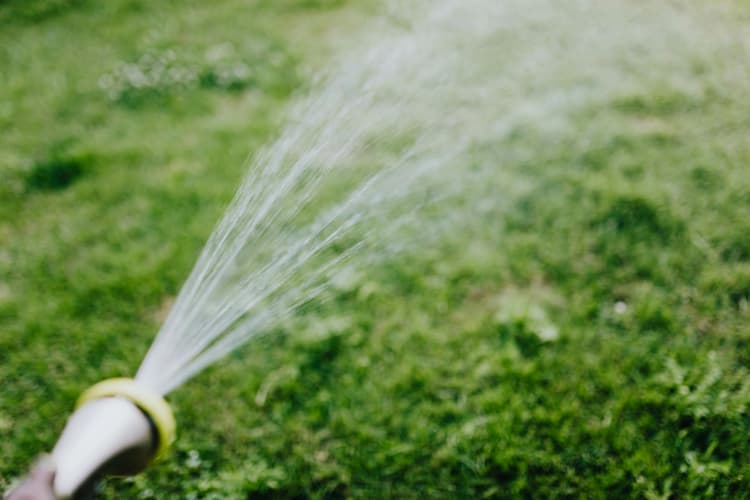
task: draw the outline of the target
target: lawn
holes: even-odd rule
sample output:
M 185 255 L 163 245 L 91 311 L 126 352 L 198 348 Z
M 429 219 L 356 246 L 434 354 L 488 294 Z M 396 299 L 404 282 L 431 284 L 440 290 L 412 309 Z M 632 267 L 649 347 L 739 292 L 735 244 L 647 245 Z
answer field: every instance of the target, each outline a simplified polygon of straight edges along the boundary
M 567 130 L 519 128 L 474 152 L 485 162 L 502 163 L 506 189 L 486 211 L 440 242 L 360 270 L 334 284 L 331 300 L 307 308 L 272 334 L 239 350 L 169 395 L 178 423 L 178 439 L 169 458 L 136 478 L 111 480 L 101 487 L 103 498 L 360 498 L 750 497 L 750 322 L 750 48 L 739 39 L 733 51 L 704 53 L 684 87 L 653 75 L 638 91 L 583 105 L 570 115 Z M 0 491 L 22 474 L 38 452 L 51 449 L 79 392 L 101 379 L 134 373 L 200 251 L 243 176 L 247 158 L 283 128 L 286 105 L 313 85 L 313 74 L 380 9 L 374 2 L 334 0 L 174 1 L 5 0 L 0 7 Z M 749 34 L 750 5 L 727 0 L 713 21 L 716 34 Z M 139 83 L 132 67 L 149 77 Z

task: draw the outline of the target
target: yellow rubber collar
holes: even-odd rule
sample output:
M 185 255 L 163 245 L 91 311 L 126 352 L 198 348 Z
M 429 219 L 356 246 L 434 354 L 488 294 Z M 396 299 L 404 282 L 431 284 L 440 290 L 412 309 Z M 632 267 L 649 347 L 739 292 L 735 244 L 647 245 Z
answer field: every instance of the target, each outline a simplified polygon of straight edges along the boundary
M 76 408 L 92 400 L 107 397 L 122 397 L 129 400 L 148 416 L 157 430 L 158 440 L 154 460 L 158 460 L 164 457 L 175 438 L 176 424 L 173 413 L 169 405 L 162 396 L 149 390 L 138 384 L 135 380 L 128 378 L 114 378 L 99 382 L 82 393 L 77 402 Z

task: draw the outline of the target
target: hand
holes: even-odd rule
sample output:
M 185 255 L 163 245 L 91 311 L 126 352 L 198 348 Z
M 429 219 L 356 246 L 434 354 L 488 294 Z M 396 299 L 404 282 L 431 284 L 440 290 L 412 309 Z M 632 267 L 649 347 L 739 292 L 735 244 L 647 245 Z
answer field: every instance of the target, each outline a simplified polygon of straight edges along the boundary
M 50 456 L 42 456 L 35 464 L 28 475 L 19 486 L 9 493 L 4 500 L 57 500 L 53 490 L 53 483 L 55 471 L 55 465 Z

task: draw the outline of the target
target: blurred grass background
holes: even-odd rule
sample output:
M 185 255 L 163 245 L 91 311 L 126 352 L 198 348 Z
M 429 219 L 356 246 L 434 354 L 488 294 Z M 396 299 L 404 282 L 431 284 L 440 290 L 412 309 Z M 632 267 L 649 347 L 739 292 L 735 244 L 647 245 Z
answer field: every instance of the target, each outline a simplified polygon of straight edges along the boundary
M 503 162 L 530 186 L 493 217 L 479 222 L 471 240 L 446 241 L 444 252 L 410 256 L 337 283 L 336 300 L 299 317 L 293 335 L 273 337 L 243 349 L 173 394 L 180 434 L 171 458 L 136 479 L 108 481 L 103 493 L 106 498 L 485 497 L 748 497 L 749 417 L 750 188 L 747 84 L 718 92 L 689 95 L 666 87 L 579 112 L 582 135 L 547 144 L 530 130 L 505 140 Z M 242 176 L 246 157 L 278 131 L 286 101 L 309 85 L 311 74 L 374 10 L 373 3 L 329 0 L 169 1 L 6 0 L 0 3 L 0 390 L 0 490 L 23 471 L 38 452 L 51 448 L 78 393 L 104 377 L 133 373 L 211 230 Z M 748 20 L 747 4 L 735 2 L 736 15 Z

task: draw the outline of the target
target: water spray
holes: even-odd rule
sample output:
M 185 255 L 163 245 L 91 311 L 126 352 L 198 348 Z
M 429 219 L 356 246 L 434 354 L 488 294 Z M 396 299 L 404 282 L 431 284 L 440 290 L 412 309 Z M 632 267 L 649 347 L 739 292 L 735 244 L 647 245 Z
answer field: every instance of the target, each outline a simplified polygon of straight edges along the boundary
M 154 461 L 164 456 L 174 439 L 176 424 L 170 407 L 163 397 L 149 390 L 134 380 L 126 378 L 117 378 L 103 381 L 91 387 L 80 396 L 74 412 L 70 417 L 52 453 L 52 459 L 56 469 L 53 488 L 56 496 L 62 499 L 72 498 L 91 488 L 98 478 L 104 475 L 133 475 L 142 471 Z

